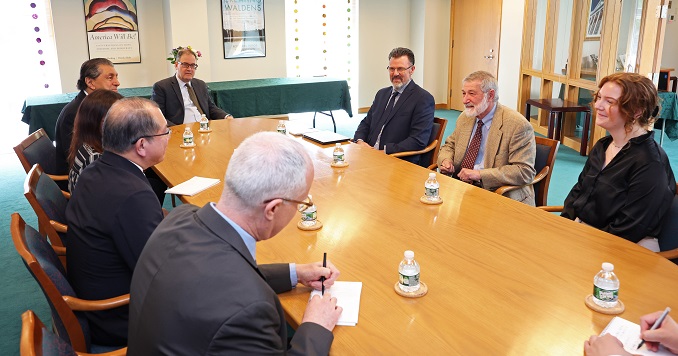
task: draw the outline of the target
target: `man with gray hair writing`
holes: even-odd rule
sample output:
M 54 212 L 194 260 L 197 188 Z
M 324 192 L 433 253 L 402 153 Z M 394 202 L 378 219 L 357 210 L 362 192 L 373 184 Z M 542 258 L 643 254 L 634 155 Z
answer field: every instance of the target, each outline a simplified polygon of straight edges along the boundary
M 223 192 L 217 203 L 210 203 L 201 208 L 188 204 L 175 208 L 158 227 L 149 240 L 137 264 L 132 282 L 130 304 L 129 355 L 172 354 L 176 355 L 271 354 L 328 355 L 333 338 L 332 331 L 342 311 L 329 293 L 312 298 L 289 346 L 284 312 L 276 294 L 291 290 L 299 283 L 320 290 L 323 276 L 325 287 L 330 287 L 340 273 L 330 262 L 324 268 L 321 262 L 306 264 L 277 264 L 259 265 L 256 261 L 256 243 L 272 238 L 286 226 L 300 209 L 313 205 L 308 195 L 314 176 L 313 163 L 302 145 L 294 140 L 278 133 L 262 132 L 249 137 L 241 143 L 232 156 L 227 167 Z

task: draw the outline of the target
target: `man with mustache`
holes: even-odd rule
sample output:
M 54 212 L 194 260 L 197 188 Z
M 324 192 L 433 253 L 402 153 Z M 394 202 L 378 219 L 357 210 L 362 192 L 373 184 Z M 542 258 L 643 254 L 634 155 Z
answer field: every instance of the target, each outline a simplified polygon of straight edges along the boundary
M 450 174 L 459 179 L 491 191 L 505 185 L 521 186 L 530 183 L 536 174 L 534 167 L 536 152 L 536 147 L 533 128 L 523 115 L 498 103 L 498 84 L 493 75 L 484 71 L 476 71 L 463 79 L 462 93 L 465 110 L 458 118 L 454 132 L 447 138 L 439 153 L 438 164 L 441 173 Z M 534 206 L 534 191 L 531 185 L 506 193 L 507 197 Z
M 178 125 L 188 123 L 199 122 L 202 114 L 206 115 L 209 120 L 222 119 L 233 116 L 216 106 L 208 93 L 208 88 L 205 82 L 194 77 L 197 68 L 197 54 L 190 49 L 185 48 L 178 51 L 175 64 L 176 74 L 154 84 L 151 99 L 156 102 L 170 125 Z
M 389 55 L 389 64 L 387 68 L 392 86 L 379 90 L 366 116 L 359 125 L 354 136 L 355 143 L 383 151 L 388 154 L 406 151 L 416 151 L 424 149 L 428 144 L 432 133 L 435 105 L 433 96 L 414 82 L 411 77 L 415 69 L 415 60 L 413 52 L 406 48 L 399 47 L 392 50 Z M 401 158 L 419 165 L 420 154 Z

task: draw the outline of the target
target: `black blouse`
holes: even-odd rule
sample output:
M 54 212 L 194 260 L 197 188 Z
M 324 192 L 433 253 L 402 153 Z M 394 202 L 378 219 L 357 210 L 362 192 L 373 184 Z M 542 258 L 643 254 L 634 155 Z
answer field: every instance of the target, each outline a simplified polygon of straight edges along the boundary
M 664 216 L 670 207 L 676 188 L 676 182 L 667 155 L 654 139 L 654 132 L 650 130 L 647 134 L 631 139 L 604 169 L 605 153 L 612 140 L 611 136 L 601 138 L 594 146 L 579 178 L 565 200 L 562 216 L 573 220 L 577 217 L 587 224 L 636 243 L 648 236 L 658 236 Z

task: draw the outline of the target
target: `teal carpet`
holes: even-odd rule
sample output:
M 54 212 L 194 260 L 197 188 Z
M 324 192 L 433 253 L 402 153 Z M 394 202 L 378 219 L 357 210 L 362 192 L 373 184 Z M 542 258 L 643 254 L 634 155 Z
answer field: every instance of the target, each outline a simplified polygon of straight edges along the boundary
M 9 232 L 10 216 L 13 212 L 19 212 L 27 223 L 37 228 L 37 219 L 30 206 L 23 196 L 23 183 L 25 174 L 11 148 L 1 148 L 0 153 L 0 215 L 0 303 L 0 355 L 18 355 L 21 323 L 21 314 L 28 309 L 35 311 L 43 322 L 48 325 L 51 321 L 49 308 L 39 287 L 24 266 L 14 248 Z M 549 192 L 548 205 L 562 205 L 567 194 L 576 181 L 586 159 L 582 157 L 575 150 L 561 146 L 557 155 Z M 350 118 L 343 112 L 335 112 L 338 132 L 351 138 L 364 113 Z M 449 120 L 445 134 L 446 138 L 454 129 L 459 112 L 443 110 L 438 110 L 435 115 Z M 664 147 L 674 168 L 678 167 L 678 143 L 665 139 Z M 321 129 L 333 130 L 330 117 L 320 116 L 317 119 L 317 127 Z M 293 114 L 289 119 L 311 125 L 312 114 Z M 169 197 L 165 201 L 165 208 L 171 209 Z M 656 131 L 657 137 L 660 131 Z M 17 142 L 21 139 L 16 137 Z

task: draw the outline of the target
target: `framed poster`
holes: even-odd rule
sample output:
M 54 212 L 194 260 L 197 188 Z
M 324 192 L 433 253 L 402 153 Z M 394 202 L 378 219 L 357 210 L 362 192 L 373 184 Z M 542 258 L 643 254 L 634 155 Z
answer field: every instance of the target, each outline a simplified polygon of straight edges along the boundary
M 601 31 L 603 18 L 604 0 L 591 0 L 590 12 L 589 12 L 587 28 L 586 37 L 589 38 L 599 38 Z
M 89 55 L 90 59 L 95 58 L 106 58 L 115 64 L 124 63 L 141 63 L 136 0 L 118 0 L 105 2 L 98 0 L 83 0 Z
M 266 57 L 266 52 L 265 30 L 264 15 L 264 0 L 221 0 L 222 8 L 222 28 L 224 48 L 224 59 L 235 58 Z

